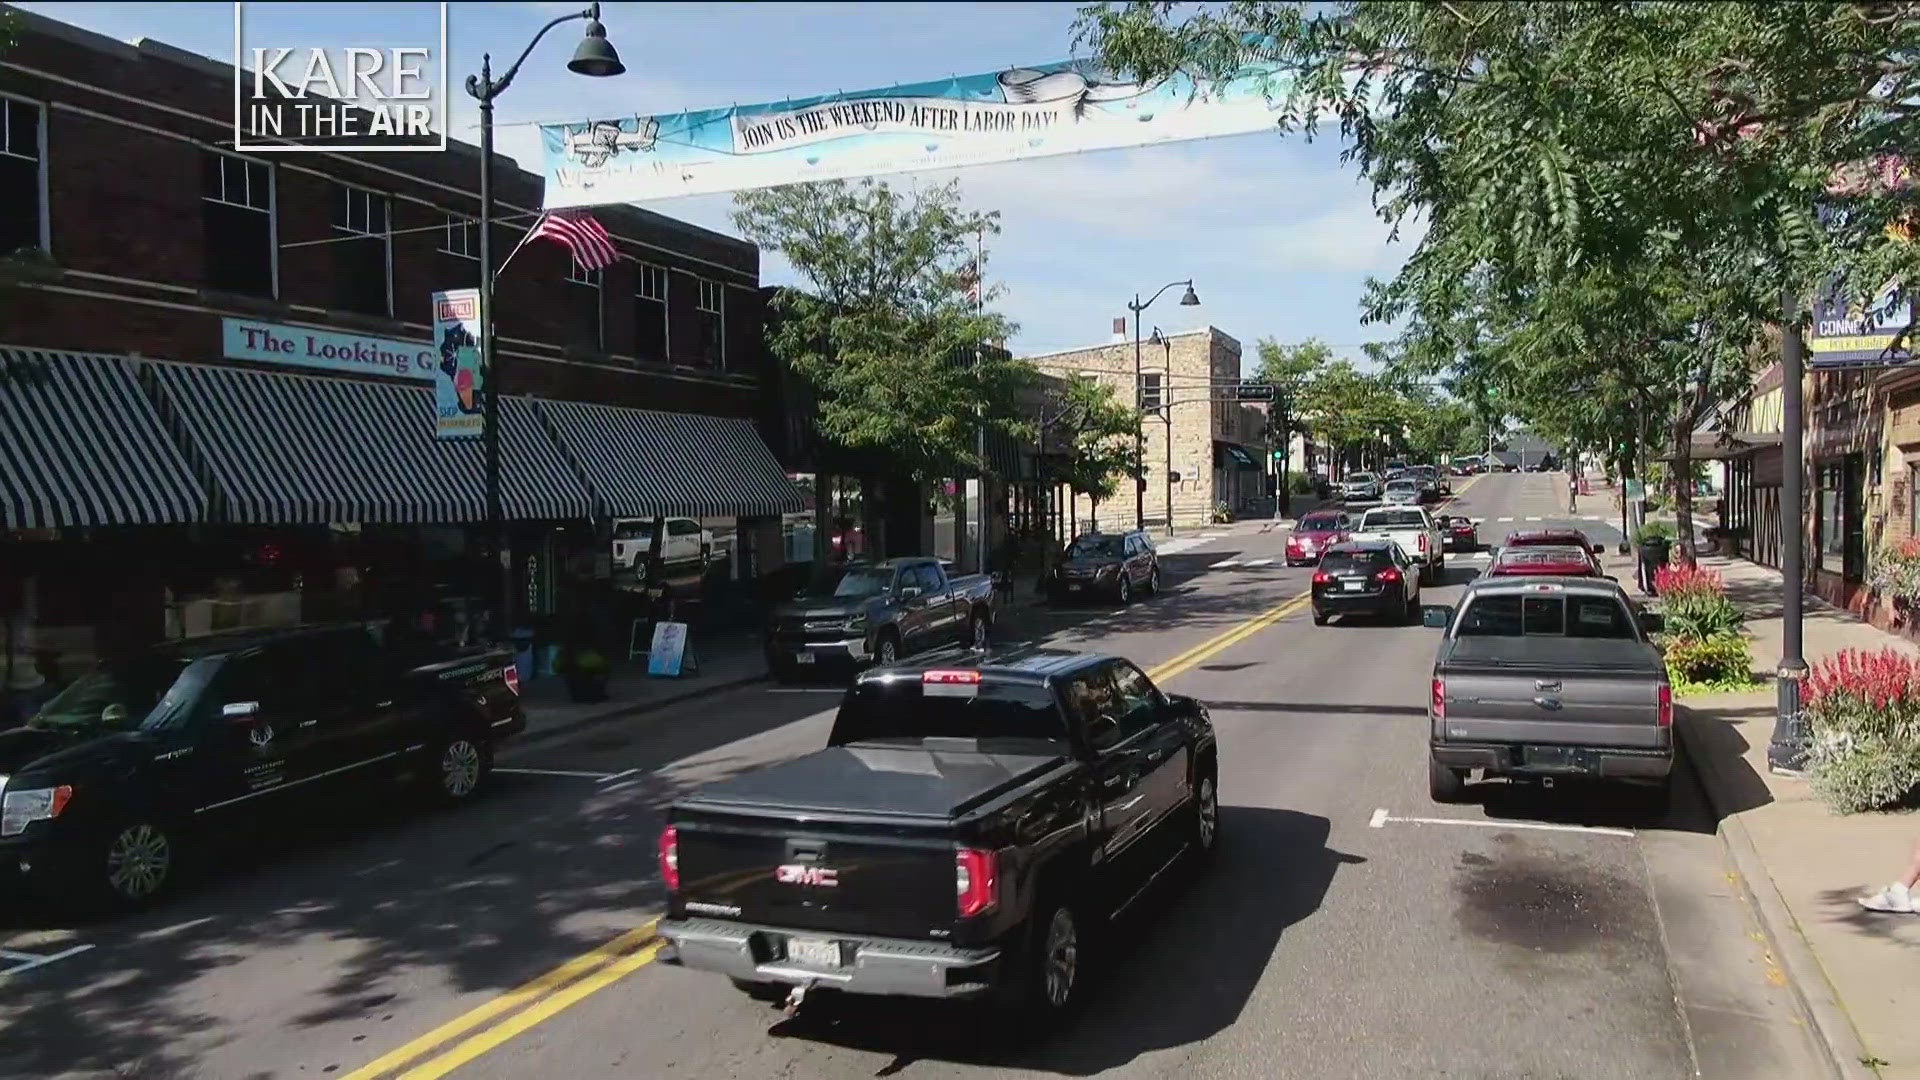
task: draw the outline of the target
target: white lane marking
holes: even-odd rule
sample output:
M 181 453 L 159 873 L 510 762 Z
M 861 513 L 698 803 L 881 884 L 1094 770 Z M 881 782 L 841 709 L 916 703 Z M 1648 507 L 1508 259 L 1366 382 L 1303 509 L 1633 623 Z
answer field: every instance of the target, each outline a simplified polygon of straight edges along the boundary
M 639 768 L 631 768 L 609 776 L 601 777 L 597 782 L 602 784 L 606 784 L 632 776 L 638 775 L 641 771 Z
M 1502 829 L 1516 829 L 1594 834 L 1630 838 L 1636 835 L 1632 830 L 1609 827 L 1548 823 L 1393 816 L 1384 808 L 1378 808 L 1370 818 L 1369 827 L 1381 828 L 1388 823 L 1399 823 L 1429 825 L 1450 825 Z
M 1275 560 L 1271 557 L 1248 560 L 1244 565 L 1248 567 L 1257 567 L 1269 565 Z
M 495 766 L 494 772 L 533 775 L 584 778 L 604 782 L 611 774 L 586 771 Z
M 1525 519 L 1528 522 L 1539 522 L 1543 520 L 1543 517 L 1534 516 L 1530 516 Z
M 1597 516 L 1584 516 L 1580 519 L 1587 522 L 1603 522 L 1607 519 Z
M 1239 560 L 1233 559 L 1228 559 L 1212 564 L 1211 569 L 1219 569 L 1236 567 L 1240 565 Z
M 1499 523 L 1509 523 L 1515 520 L 1512 516 L 1504 516 L 1496 519 Z
M 43 955 L 0 950 L 0 958 L 15 962 L 13 966 L 0 971 L 0 979 L 2 979 L 88 951 L 95 947 L 91 944 L 81 944 L 51 955 Z

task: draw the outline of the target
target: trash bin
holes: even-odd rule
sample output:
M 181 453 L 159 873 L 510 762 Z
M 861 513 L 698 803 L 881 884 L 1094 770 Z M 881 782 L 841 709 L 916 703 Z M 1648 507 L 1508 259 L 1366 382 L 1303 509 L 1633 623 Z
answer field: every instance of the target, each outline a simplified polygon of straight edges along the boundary
M 1642 591 L 1649 595 L 1657 595 L 1657 589 L 1655 584 L 1657 571 L 1660 567 L 1668 563 L 1671 553 L 1671 541 L 1663 536 L 1643 537 L 1639 542 L 1638 552 Z

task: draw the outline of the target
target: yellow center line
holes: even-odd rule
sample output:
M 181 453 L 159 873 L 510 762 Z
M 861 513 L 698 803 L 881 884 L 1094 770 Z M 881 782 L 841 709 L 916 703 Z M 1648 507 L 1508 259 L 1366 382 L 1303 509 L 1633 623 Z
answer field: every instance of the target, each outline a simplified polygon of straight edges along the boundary
M 475 1028 L 505 1014 L 514 1013 L 507 1019 L 465 1038 L 425 1062 L 400 1074 L 397 1080 L 437 1080 L 655 961 L 664 944 L 654 934 L 656 918 L 462 1015 L 345 1076 L 340 1080 L 371 1080 L 388 1075 Z M 1163 682 L 1177 676 L 1299 611 L 1310 600 L 1310 591 L 1304 591 L 1227 630 L 1180 653 L 1148 671 L 1154 682 Z M 1477 475 L 1459 487 L 1461 492 L 1478 479 Z M 1460 497 L 1458 492 L 1440 505 Z

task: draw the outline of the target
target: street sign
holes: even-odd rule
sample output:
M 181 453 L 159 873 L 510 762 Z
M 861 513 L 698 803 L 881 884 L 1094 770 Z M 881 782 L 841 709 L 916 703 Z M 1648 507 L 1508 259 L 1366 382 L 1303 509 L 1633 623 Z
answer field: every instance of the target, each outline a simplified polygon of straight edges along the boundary
M 1272 384 L 1258 381 L 1242 381 L 1237 388 L 1237 398 L 1241 401 L 1265 402 L 1273 400 L 1274 394 L 1274 388 Z

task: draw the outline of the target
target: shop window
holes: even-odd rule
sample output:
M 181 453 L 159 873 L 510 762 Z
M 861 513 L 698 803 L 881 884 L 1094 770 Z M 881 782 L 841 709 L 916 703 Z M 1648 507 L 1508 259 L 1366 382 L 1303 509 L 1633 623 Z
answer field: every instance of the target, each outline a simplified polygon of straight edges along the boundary
M 203 225 L 205 244 L 205 282 L 210 288 L 235 293 L 271 298 L 277 295 L 277 261 L 273 172 L 268 163 L 208 149 L 203 155 Z
M 1858 456 L 1819 466 L 1815 472 L 1818 502 L 1817 545 L 1820 569 L 1852 579 L 1862 576 L 1864 560 L 1864 534 L 1861 526 L 1864 472 Z
M 668 302 L 668 273 L 664 268 L 648 264 L 638 264 L 634 305 L 635 323 L 635 355 L 639 360 L 665 363 L 669 359 Z
M 333 210 L 334 243 L 330 244 L 335 256 L 336 304 L 341 310 L 381 317 L 391 317 L 391 246 L 390 205 L 388 197 L 363 189 L 337 184 Z
M 37 103 L 0 96 L 0 256 L 24 249 L 44 250 L 47 245 L 47 195 L 44 147 L 44 109 Z
M 604 349 L 602 294 L 602 271 L 588 270 L 575 261 L 570 263 L 567 278 L 570 341 L 575 347 L 597 352 Z
M 718 282 L 700 279 L 698 283 L 698 297 L 696 307 L 698 326 L 699 360 L 707 366 L 722 370 L 725 366 L 724 286 Z
M 480 234 L 478 224 L 474 219 L 447 213 L 439 250 L 444 253 L 474 260 L 480 259 Z

